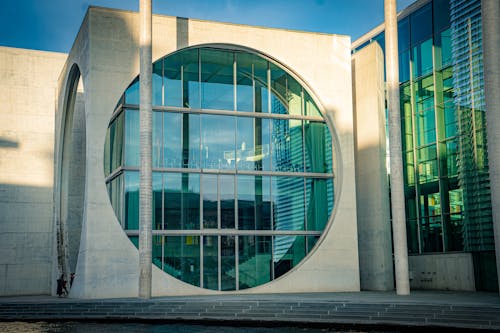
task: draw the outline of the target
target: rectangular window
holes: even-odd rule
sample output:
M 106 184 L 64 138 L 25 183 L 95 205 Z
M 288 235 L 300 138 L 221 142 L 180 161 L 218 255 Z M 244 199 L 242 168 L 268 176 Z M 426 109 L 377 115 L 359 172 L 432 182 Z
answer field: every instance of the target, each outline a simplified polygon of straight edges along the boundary
M 272 190 L 273 214 L 274 230 L 304 230 L 305 214 L 304 210 L 305 204 L 304 185 L 304 178 L 296 177 L 272 177 Z
M 304 172 L 303 144 L 302 121 L 293 119 L 288 120 L 282 119 L 273 119 L 272 122 L 272 171 L 293 172 Z
M 220 262 L 221 286 L 221 290 L 236 290 L 236 257 L 235 240 L 235 236 L 220 236 L 221 243 Z
M 219 241 L 218 236 L 203 236 L 203 287 L 207 289 L 219 290 L 218 268 L 219 264 L 218 258 L 219 250 L 218 252 L 219 245 Z
M 200 286 L 200 251 L 199 236 L 166 236 L 164 242 L 164 259 L 163 270 L 167 273 L 182 281 L 189 283 L 196 286 Z
M 218 188 L 217 175 L 207 174 L 202 174 L 202 186 L 203 208 L 203 228 L 218 228 Z
M 125 166 L 134 166 L 136 167 L 140 166 L 140 148 L 139 125 L 139 110 L 130 110 L 126 109 L 125 112 Z
M 128 171 L 124 173 L 125 177 L 124 191 L 125 193 L 125 221 L 124 230 L 139 230 L 139 172 L 133 171 Z
M 239 117 L 237 119 L 237 135 L 236 158 L 237 163 L 236 167 L 240 170 L 259 170 L 270 171 L 270 119 Z
M 239 242 L 238 246 L 239 256 L 239 265 L 238 269 L 239 281 L 239 289 L 245 289 L 254 287 L 263 284 L 272 280 L 271 263 L 272 263 L 271 248 L 272 241 L 270 236 L 239 236 Z
M 208 169 L 234 169 L 236 161 L 235 140 L 236 117 L 216 115 L 205 115 L 201 115 L 202 125 L 202 167 Z
M 270 178 L 266 177 L 245 175 L 237 175 L 238 187 L 238 228 L 241 230 L 271 230 L 271 207 Z
M 201 67 L 201 76 L 202 108 L 224 110 L 234 110 L 234 79 L 233 72 L 234 56 L 233 52 L 205 49 L 200 49 Z
M 234 229 L 235 227 L 235 176 L 231 175 L 219 175 L 219 186 L 220 208 L 220 212 L 221 228 L 226 229 Z
M 183 144 L 182 140 L 183 122 L 184 114 L 167 112 L 163 112 L 163 166 L 166 168 L 178 168 L 182 167 L 182 148 Z M 186 114 L 186 121 L 189 121 L 189 116 Z M 190 133 L 185 137 L 189 141 Z M 189 152 L 189 142 L 185 142 L 187 146 Z M 193 133 L 191 134 L 195 135 L 198 133 Z M 189 125 L 187 129 L 189 132 Z

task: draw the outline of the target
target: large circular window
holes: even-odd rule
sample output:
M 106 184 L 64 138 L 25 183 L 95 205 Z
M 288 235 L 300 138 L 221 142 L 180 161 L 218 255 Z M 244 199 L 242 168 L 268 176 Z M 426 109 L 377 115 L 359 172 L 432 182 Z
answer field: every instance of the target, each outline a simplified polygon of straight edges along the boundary
M 292 269 L 311 251 L 324 230 L 332 210 L 334 202 L 332 140 L 327 124 L 310 95 L 292 74 L 271 60 L 257 54 L 235 50 L 204 47 L 185 49 L 153 63 L 153 263 L 165 272 L 192 285 L 215 290 L 239 290 L 254 287 L 276 279 Z M 105 172 L 108 191 L 113 208 L 124 230 L 134 244 L 138 246 L 139 164 L 139 82 L 137 78 L 127 89 L 117 106 L 108 129 L 105 150 Z

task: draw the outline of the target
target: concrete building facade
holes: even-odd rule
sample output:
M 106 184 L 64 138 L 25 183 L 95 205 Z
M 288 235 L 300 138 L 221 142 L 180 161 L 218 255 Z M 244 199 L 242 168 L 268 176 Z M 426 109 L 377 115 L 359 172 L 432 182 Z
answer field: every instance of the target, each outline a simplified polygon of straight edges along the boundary
M 277 293 L 374 290 L 394 290 L 394 277 L 386 154 L 383 25 L 352 44 L 349 36 L 293 31 L 154 15 L 152 48 L 153 68 L 153 281 L 152 296 L 233 293 Z M 58 276 L 77 273 L 70 295 L 76 298 L 137 297 L 139 272 L 137 205 L 138 199 L 138 157 L 139 15 L 133 12 L 89 7 L 69 55 L 0 47 L 1 104 L 0 141 L 0 238 L 0 295 L 54 294 Z M 482 290 L 491 287 L 492 224 L 491 211 L 478 215 L 474 193 L 489 193 L 485 174 L 466 166 L 454 167 L 455 148 L 463 146 L 459 157 L 467 160 L 467 138 L 457 133 L 470 127 L 462 122 L 471 111 L 465 88 L 453 96 L 452 80 L 461 85 L 467 58 L 451 51 L 451 36 L 459 50 L 464 24 L 477 34 L 477 2 L 465 8 L 456 1 L 421 0 L 399 14 L 400 55 L 409 62 L 400 62 L 404 172 L 411 289 Z M 430 31 L 410 30 L 420 21 L 430 23 Z M 467 182 L 467 175 L 475 172 L 481 188 Z M 477 142 L 478 162 L 485 148 Z M 443 21 L 434 13 L 449 13 Z M 483 128 L 476 124 L 479 139 Z

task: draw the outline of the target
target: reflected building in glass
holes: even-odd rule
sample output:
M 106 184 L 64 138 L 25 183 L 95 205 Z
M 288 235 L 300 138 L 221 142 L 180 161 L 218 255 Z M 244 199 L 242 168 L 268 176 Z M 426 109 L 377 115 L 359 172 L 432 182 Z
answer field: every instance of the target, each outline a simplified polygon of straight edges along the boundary
M 458 265 L 453 256 L 458 253 L 468 253 L 474 270 L 475 290 L 494 290 L 498 289 L 495 257 L 486 136 L 482 49 L 481 0 L 420 0 L 398 14 L 398 40 L 401 108 L 401 130 L 403 149 L 408 249 L 410 255 L 410 269 L 415 275 L 413 283 L 418 287 L 426 287 L 419 280 L 424 280 L 435 272 L 435 264 L 446 261 L 450 265 Z M 353 52 L 356 53 L 372 42 L 377 42 L 384 49 L 384 33 L 382 25 L 353 43 Z
M 158 268 L 180 280 L 201 288 L 225 291 L 251 288 L 279 278 L 301 262 L 314 247 L 325 228 L 332 212 L 334 187 L 332 136 L 326 122 L 310 94 L 290 73 L 269 58 L 253 52 L 217 47 L 192 47 L 160 59 L 153 64 L 153 231 L 153 262 Z M 136 77 L 121 97 L 114 112 L 106 135 L 104 167 L 109 197 L 118 220 L 132 242 L 138 247 L 139 163 L 139 81 Z

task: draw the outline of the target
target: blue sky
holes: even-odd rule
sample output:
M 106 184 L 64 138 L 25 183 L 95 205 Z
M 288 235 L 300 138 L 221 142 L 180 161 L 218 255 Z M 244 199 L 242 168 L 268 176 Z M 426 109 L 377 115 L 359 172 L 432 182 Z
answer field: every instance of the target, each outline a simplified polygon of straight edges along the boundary
M 354 40 L 383 22 L 383 0 L 183 0 L 179 1 L 169 0 L 153 0 L 153 12 L 159 14 L 263 26 L 310 31 L 351 35 Z M 68 52 L 77 33 L 88 6 L 92 5 L 138 11 L 138 0 L 1 0 L 0 9 L 0 46 L 6 46 L 62 52 Z M 397 0 L 399 10 L 404 8 L 416 0 Z

